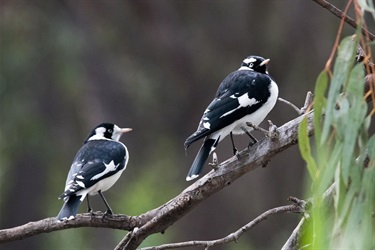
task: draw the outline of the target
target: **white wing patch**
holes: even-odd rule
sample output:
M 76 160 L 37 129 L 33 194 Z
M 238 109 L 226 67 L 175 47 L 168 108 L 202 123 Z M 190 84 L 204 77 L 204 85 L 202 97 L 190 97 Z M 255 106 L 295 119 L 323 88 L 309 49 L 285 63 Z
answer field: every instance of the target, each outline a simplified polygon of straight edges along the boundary
M 115 171 L 120 164 L 115 165 L 113 159 L 111 162 L 107 164 L 103 162 L 106 167 L 104 171 L 92 177 L 91 180 L 94 180 L 99 178 L 112 171 Z
M 242 107 L 249 107 L 258 103 L 260 102 L 254 98 L 249 98 L 247 93 L 246 93 L 241 96 L 237 97 L 234 95 L 233 95 L 229 97 L 234 99 L 237 98 L 238 103 L 239 101 L 239 106 L 236 108 L 227 112 L 220 116 L 220 118 L 221 118 L 230 114 L 234 112 Z
M 85 184 L 81 181 L 76 181 L 76 182 L 80 187 L 85 188 Z
M 208 122 L 203 122 L 203 127 L 207 129 L 210 129 L 210 123 Z

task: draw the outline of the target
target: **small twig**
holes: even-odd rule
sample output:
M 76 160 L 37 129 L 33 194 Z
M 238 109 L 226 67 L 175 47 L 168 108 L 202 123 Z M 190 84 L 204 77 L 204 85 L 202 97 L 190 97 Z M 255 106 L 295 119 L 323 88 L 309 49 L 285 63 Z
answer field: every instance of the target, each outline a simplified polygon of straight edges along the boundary
M 306 206 L 307 206 L 307 202 L 304 200 L 302 200 L 293 196 L 289 196 L 288 199 L 290 201 L 291 201 L 297 205 L 303 210 L 305 210 Z
M 301 113 L 302 111 L 304 115 L 308 110 L 310 110 L 313 103 L 313 100 L 314 96 L 312 92 L 310 91 L 308 91 L 306 95 L 304 106 L 301 109 Z
M 302 201 L 296 198 L 298 201 L 291 205 L 283 206 L 270 209 L 263 213 L 253 220 L 242 227 L 236 231 L 230 234 L 225 237 L 215 240 L 207 241 L 190 241 L 178 243 L 173 243 L 150 247 L 141 248 L 140 250 L 157 250 L 172 249 L 189 247 L 196 246 L 194 247 L 201 246 L 206 248 L 204 249 L 208 249 L 211 247 L 219 245 L 223 245 L 230 242 L 237 241 L 242 235 L 255 226 L 261 222 L 267 219 L 269 216 L 278 214 L 287 213 L 303 213 L 304 209 L 301 207 Z
M 339 9 L 330 3 L 324 0 L 312 0 L 315 2 L 322 6 L 322 7 L 326 9 L 336 16 L 341 19 L 344 18 L 344 21 L 351 26 L 356 29 L 359 25 L 357 22 L 348 16 L 343 12 Z M 375 35 L 370 32 L 362 26 L 361 27 L 361 32 L 364 36 L 369 38 L 371 41 L 375 40 Z
M 293 231 L 291 235 L 281 249 L 282 250 L 295 250 L 299 249 L 299 242 L 303 235 L 303 231 L 302 229 L 306 219 L 304 218 L 302 218 L 295 229 Z
M 307 212 L 310 208 L 308 207 L 313 203 L 313 199 L 309 199 L 307 202 L 302 200 L 300 201 L 294 197 L 290 197 L 290 199 L 294 200 L 298 203 L 302 203 L 304 208 L 305 212 L 304 218 L 302 218 L 284 245 L 281 250 L 300 250 L 304 248 L 306 246 L 300 246 L 300 240 L 303 236 L 305 234 L 304 227 L 305 224 L 311 216 L 305 216 L 309 213 Z M 323 194 L 324 207 L 327 209 L 328 213 L 332 212 L 333 205 L 334 201 L 335 189 L 336 186 L 334 182 Z
M 250 122 L 246 122 L 246 125 L 265 134 L 265 136 L 270 137 L 268 138 L 274 139 L 278 138 L 279 134 L 279 132 L 277 130 L 277 126 L 274 125 L 271 120 L 268 120 L 269 126 L 269 130 L 266 130 Z
M 366 102 L 370 102 L 370 101 L 374 100 L 375 95 L 374 90 L 375 92 L 375 74 L 367 74 L 365 78 L 365 96 Z
M 294 109 L 298 114 L 299 115 L 305 114 L 311 107 L 313 100 L 313 96 L 312 92 L 308 91 L 306 95 L 304 106 L 302 108 L 298 108 L 297 106 L 290 102 L 280 97 L 279 96 L 278 100 L 288 105 Z
M 294 109 L 298 114 L 299 115 L 303 114 L 301 110 L 301 108 L 300 110 L 297 106 L 290 102 L 280 97 L 279 96 L 278 100 L 288 105 Z
M 126 244 L 132 235 L 133 233 L 133 231 L 129 231 L 126 235 L 118 244 L 114 249 L 115 250 L 120 250 L 125 248 Z
M 255 130 L 261 131 L 263 133 L 267 136 L 268 136 L 269 131 L 262 128 L 250 122 L 246 122 L 246 125 L 254 129 Z

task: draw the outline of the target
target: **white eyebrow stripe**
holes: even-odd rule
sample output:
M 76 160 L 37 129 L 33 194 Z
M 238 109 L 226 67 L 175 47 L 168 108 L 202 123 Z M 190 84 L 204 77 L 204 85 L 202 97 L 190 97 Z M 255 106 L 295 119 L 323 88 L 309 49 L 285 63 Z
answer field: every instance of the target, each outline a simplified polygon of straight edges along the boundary
M 247 58 L 242 61 L 247 64 L 250 63 L 254 62 L 257 60 L 254 58 Z

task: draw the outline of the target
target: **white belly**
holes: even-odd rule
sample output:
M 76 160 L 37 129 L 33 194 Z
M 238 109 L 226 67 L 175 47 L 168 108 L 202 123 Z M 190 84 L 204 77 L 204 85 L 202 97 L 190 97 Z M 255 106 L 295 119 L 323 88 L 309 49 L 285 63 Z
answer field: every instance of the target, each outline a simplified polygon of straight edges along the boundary
M 90 195 L 94 195 L 98 194 L 99 189 L 100 190 L 103 192 L 107 190 L 112 187 L 119 178 L 121 175 L 124 169 L 105 179 L 100 181 L 88 189 L 88 194 Z

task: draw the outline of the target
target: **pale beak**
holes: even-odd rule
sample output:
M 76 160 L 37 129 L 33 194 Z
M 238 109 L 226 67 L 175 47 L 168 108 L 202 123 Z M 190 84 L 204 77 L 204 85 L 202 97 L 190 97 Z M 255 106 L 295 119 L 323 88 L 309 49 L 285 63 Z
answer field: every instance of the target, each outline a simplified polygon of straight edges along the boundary
M 260 65 L 260 66 L 267 65 L 269 63 L 270 59 L 265 59 Z
M 120 132 L 121 134 L 126 133 L 132 131 L 132 128 L 121 128 Z

